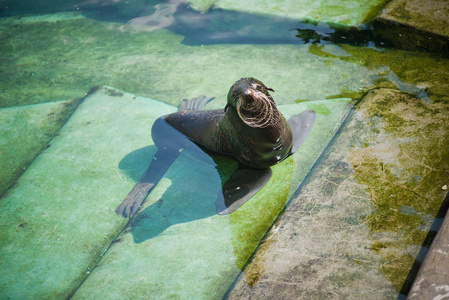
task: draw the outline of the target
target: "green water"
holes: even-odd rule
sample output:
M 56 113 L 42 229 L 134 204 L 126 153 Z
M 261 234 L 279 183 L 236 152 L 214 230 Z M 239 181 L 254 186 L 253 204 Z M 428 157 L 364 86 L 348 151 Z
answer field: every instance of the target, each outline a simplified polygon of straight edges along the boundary
M 336 227 L 354 225 L 368 234 L 360 236 L 372 256 L 368 266 L 380 275 L 389 295 L 402 294 L 416 258 L 446 195 L 441 189 L 448 175 L 447 154 L 449 85 L 447 78 L 449 62 L 439 54 L 399 50 L 377 37 L 365 24 L 386 1 L 300 1 L 288 4 L 281 1 L 246 2 L 230 1 L 91 1 L 57 3 L 47 1 L 0 4 L 0 84 L 0 126 L 4 133 L 0 141 L 0 189 L 2 257 L 0 265 L 7 275 L 0 275 L 0 294 L 6 298 L 91 298 L 139 298 L 157 295 L 161 298 L 221 298 L 244 267 L 265 234 L 296 190 L 334 135 L 353 104 L 357 104 L 367 91 L 385 88 L 399 91 L 402 96 L 387 95 L 384 101 L 362 101 L 356 108 L 360 131 L 345 154 L 348 172 L 366 193 L 367 200 L 359 214 L 343 217 Z M 268 185 L 240 210 L 226 217 L 215 215 L 213 203 L 222 178 L 230 175 L 234 163 L 223 159 L 218 176 L 214 164 L 191 163 L 196 159 L 182 154 L 148 198 L 138 218 L 131 224 L 114 213 L 114 208 L 131 189 L 151 157 L 151 125 L 159 116 L 175 111 L 181 100 L 203 94 L 217 97 L 206 108 L 224 108 L 229 87 L 235 81 L 248 75 L 257 78 L 276 91 L 273 97 L 286 117 L 313 108 L 319 116 L 310 137 L 297 154 L 273 169 L 274 176 Z M 263 267 L 248 267 L 247 281 L 254 285 L 264 272 Z M 335 287 L 347 285 L 352 276 L 330 276 Z M 306 211 L 326 211 L 324 197 Z M 94 86 L 107 85 L 117 89 L 101 89 L 79 102 Z M 138 149 L 149 155 L 126 161 Z M 341 169 L 329 168 L 328 173 L 338 179 Z M 334 191 L 331 183 L 325 183 L 322 191 Z M 349 195 L 348 203 L 360 195 Z

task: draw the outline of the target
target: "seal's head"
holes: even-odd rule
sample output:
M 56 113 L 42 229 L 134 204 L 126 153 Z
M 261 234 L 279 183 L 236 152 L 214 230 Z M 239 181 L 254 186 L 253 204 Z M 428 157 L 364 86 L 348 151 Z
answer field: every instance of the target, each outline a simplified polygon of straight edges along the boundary
M 230 107 L 234 108 L 242 121 L 248 126 L 253 127 L 264 128 L 274 124 L 279 118 L 275 103 L 268 91 L 275 91 L 272 89 L 267 87 L 260 81 L 254 78 L 249 77 L 245 78 L 242 78 L 232 85 L 229 91 L 225 111 Z

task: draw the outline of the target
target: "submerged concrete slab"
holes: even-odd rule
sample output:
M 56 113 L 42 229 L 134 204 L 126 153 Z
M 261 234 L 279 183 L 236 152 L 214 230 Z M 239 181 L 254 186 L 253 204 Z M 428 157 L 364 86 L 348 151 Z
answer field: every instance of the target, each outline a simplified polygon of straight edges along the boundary
M 430 51 L 445 56 L 449 56 L 449 2 L 442 0 L 393 0 L 374 18 L 372 22 L 375 28 L 375 32 L 381 37 L 391 42 L 396 47 L 404 49 Z
M 3 0 L 0 4 L 0 16 L 19 14 L 33 13 L 40 12 L 48 12 L 66 10 L 72 10 L 76 9 L 76 5 L 83 1 L 81 0 L 70 0 L 62 2 L 58 1 L 47 0 L 41 1 L 31 1 L 27 0 L 18 2 L 13 0 Z
M 221 298 L 244 266 L 263 236 L 285 205 L 290 191 L 299 184 L 329 141 L 350 108 L 349 99 L 330 100 L 306 102 L 297 105 L 279 106 L 280 110 L 288 117 L 307 109 L 316 109 L 318 116 L 313 129 L 306 142 L 293 157 L 272 168 L 273 176 L 265 187 L 248 202 L 232 214 L 223 216 L 215 214 L 214 202 L 221 187 L 220 179 L 213 164 L 207 165 L 207 158 L 193 158 L 187 154 L 181 156 L 166 174 L 164 179 L 150 195 L 138 217 L 120 234 L 87 279 L 83 283 L 73 296 L 74 299 L 106 297 L 110 299 L 135 298 L 150 298 L 157 294 L 157 298 L 202 299 Z M 201 163 L 191 163 L 201 159 Z
M 18 18 L 0 18 L 0 27 L 6 29 L 0 32 L 0 55 L 2 72 L 12 79 L 1 83 L 5 92 L 0 94 L 0 106 L 12 106 L 37 103 L 53 100 L 83 97 L 87 87 L 106 84 L 136 94 L 177 106 L 180 99 L 196 97 L 200 94 L 217 97 L 211 105 L 215 108 L 224 107 L 228 88 L 239 78 L 249 76 L 255 77 L 276 90 L 276 100 L 278 104 L 294 104 L 296 100 L 319 100 L 329 98 L 337 98 L 349 91 L 357 93 L 367 85 L 374 85 L 373 81 L 367 77 L 374 72 L 359 64 L 345 61 L 339 58 L 350 55 L 335 45 L 325 45 L 323 51 L 330 51 L 330 55 L 320 56 L 311 53 L 311 45 L 245 44 L 184 45 L 183 41 L 190 38 L 164 29 L 148 32 L 146 26 L 137 27 L 129 24 L 103 22 L 87 18 L 73 12 L 73 19 L 46 15 L 39 18 L 28 17 Z M 21 88 L 16 89 L 19 81 Z M 367 78 L 362 83 L 360 78 Z M 50 88 L 48 81 L 53 83 Z
M 325 0 L 312 0 L 290 1 L 279 0 L 275 1 L 271 0 L 255 1 L 217 0 L 188 0 L 192 7 L 201 11 L 206 11 L 212 7 L 221 9 L 252 13 L 271 15 L 294 19 L 300 21 L 305 21 L 331 23 L 342 26 L 360 26 L 378 11 L 388 0 L 364 1 L 356 0 L 352 1 L 332 0 L 334 1 Z
M 0 201 L 0 241 L 0 267 L 2 271 L 0 277 L 0 298 L 19 298 L 23 299 L 40 298 L 66 298 L 78 286 L 126 223 L 124 219 L 118 218 L 114 212 L 114 208 L 121 198 L 125 197 L 132 184 L 117 171 L 121 158 L 134 149 L 151 144 L 150 131 L 152 123 L 158 116 L 175 111 L 175 108 L 159 102 L 122 93 L 113 89 L 101 88 L 99 92 L 93 94 L 81 104 L 57 135 L 51 141 L 49 145 L 33 162 L 18 180 L 16 185 Z M 137 134 L 143 138 L 136 139 Z
M 411 285 L 409 273 L 415 261 L 423 258 L 417 256 L 447 192 L 441 189 L 447 182 L 449 169 L 448 154 L 449 134 L 448 105 L 441 103 L 426 103 L 410 94 L 388 89 L 370 91 L 350 115 L 342 128 L 305 180 L 286 211 L 261 245 L 253 258 L 227 295 L 228 299 L 273 298 L 291 299 L 304 298 L 383 299 L 397 297 L 400 293 L 406 294 Z
M 252 13 L 270 15 L 304 21 L 321 22 L 331 22 L 339 25 L 356 26 L 360 26 L 380 9 L 388 0 L 363 1 L 359 0 L 306 0 L 294 1 L 276 0 L 248 1 L 244 2 L 233 0 L 188 0 L 187 2 L 195 9 L 204 13 L 210 9 L 221 9 L 248 13 Z M 0 4 L 0 15 L 12 15 L 17 14 L 59 11 L 72 11 L 77 9 L 110 7 L 120 13 L 140 17 L 145 15 L 138 13 L 153 12 L 156 10 L 161 10 L 160 14 L 167 17 L 169 12 L 176 11 L 176 7 L 185 2 L 180 0 L 172 1 L 152 1 L 132 0 L 128 1 L 116 0 L 72 0 L 64 2 L 47 0 L 38 2 L 34 1 L 26 0 L 18 2 L 11 0 L 3 0 Z
M 13 184 L 31 162 L 43 149 L 66 121 L 78 104 L 79 100 L 51 102 L 42 104 L 0 109 L 0 196 Z
M 223 295 L 285 204 L 291 191 L 298 185 L 328 142 L 350 108 L 351 98 L 309 102 L 285 107 L 286 116 L 314 108 L 318 114 L 315 128 L 302 148 L 295 155 L 273 168 L 274 173 L 268 184 L 249 202 L 230 216 L 216 216 L 214 202 L 221 187 L 221 176 L 229 176 L 235 166 L 223 157 L 218 165 L 208 156 L 183 152 L 150 196 L 138 217 L 117 237 L 128 221 L 114 213 L 115 207 L 127 194 L 148 164 L 155 150 L 151 140 L 151 125 L 161 115 L 174 112 L 176 108 L 147 98 L 143 98 L 108 87 L 101 87 L 92 91 L 85 99 L 46 149 L 33 162 L 6 196 L 0 200 L 1 252 L 0 267 L 3 271 L 0 277 L 0 295 L 4 298 L 66 298 L 76 291 L 75 297 L 147 297 L 156 293 L 162 295 L 208 298 L 212 295 Z M 224 170 L 222 175 L 216 168 Z

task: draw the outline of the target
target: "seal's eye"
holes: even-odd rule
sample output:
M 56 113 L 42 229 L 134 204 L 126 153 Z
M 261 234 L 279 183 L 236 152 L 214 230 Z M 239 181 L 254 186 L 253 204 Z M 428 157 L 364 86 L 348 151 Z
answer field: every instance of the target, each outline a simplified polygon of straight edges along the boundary
M 251 85 L 251 88 L 254 90 L 261 91 L 263 88 L 260 84 L 254 83 Z

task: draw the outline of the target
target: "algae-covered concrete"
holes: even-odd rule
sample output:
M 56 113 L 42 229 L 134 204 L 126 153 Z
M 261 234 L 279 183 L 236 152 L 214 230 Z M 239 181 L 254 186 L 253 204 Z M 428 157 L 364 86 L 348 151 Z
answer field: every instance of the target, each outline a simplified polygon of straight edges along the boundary
M 309 46 L 236 44 L 231 45 L 187 46 L 182 44 L 184 37 L 165 29 L 147 32 L 144 26 L 137 27 L 131 24 L 109 23 L 85 18 L 73 12 L 71 20 L 65 14 L 38 19 L 31 17 L 0 19 L 0 39 L 5 42 L 0 43 L 1 74 L 3 91 L 0 95 L 0 105 L 4 107 L 83 97 L 89 87 L 104 84 L 178 106 L 179 99 L 196 97 L 200 94 L 215 96 L 216 100 L 212 104 L 215 108 L 224 107 L 228 89 L 239 77 L 254 76 L 276 90 L 276 101 L 280 104 L 292 104 L 299 99 L 318 100 L 342 94 L 343 90 L 360 91 L 364 84 L 372 85 L 372 81 L 360 82 L 361 77 L 367 78 L 372 72 L 359 65 L 338 59 L 321 57 L 309 53 Z M 325 47 L 337 56 L 346 54 L 338 51 L 338 45 Z
M 384 39 L 389 41 L 396 47 L 404 49 L 430 51 L 435 53 L 440 56 L 449 56 L 449 2 L 444 0 L 394 0 L 389 2 L 386 6 L 371 22 L 375 28 L 375 33 Z
M 342 26 L 360 26 L 377 12 L 388 0 L 364 1 L 354 1 L 336 0 L 338 1 L 316 0 L 286 1 L 284 0 L 271 1 L 267 0 L 257 1 L 216 0 L 188 0 L 192 7 L 201 11 L 206 11 L 212 7 L 222 9 L 261 14 L 268 14 L 285 17 L 297 20 L 319 23 L 319 22 L 332 23 Z
M 124 297 L 139 298 L 147 298 L 157 294 L 159 298 L 191 298 L 200 299 L 221 298 L 244 266 L 265 233 L 286 204 L 290 190 L 299 184 L 331 138 L 350 108 L 350 99 L 335 99 L 278 107 L 288 116 L 314 107 L 323 109 L 317 111 L 317 119 L 312 131 L 305 143 L 294 156 L 273 167 L 273 176 L 264 188 L 260 191 L 247 203 L 232 214 L 223 216 L 215 213 L 214 202 L 221 187 L 221 182 L 214 164 L 208 157 L 193 157 L 189 154 L 181 155 L 146 201 L 141 213 L 115 241 L 96 267 L 74 295 L 74 299 L 106 296 L 110 299 L 120 299 Z M 230 165 L 226 160 L 220 163 Z M 324 109 L 328 105 L 328 110 Z
M 69 11 L 73 10 L 90 8 L 91 9 L 109 7 L 129 16 L 141 17 L 148 13 L 152 13 L 156 10 L 166 17 L 168 12 L 176 11 L 177 7 L 185 2 L 191 5 L 192 8 L 204 13 L 212 9 L 221 9 L 225 10 L 243 12 L 251 14 L 264 14 L 304 21 L 334 23 L 341 26 L 360 26 L 376 13 L 388 0 L 363 1 L 353 0 L 335 0 L 331 1 L 325 0 L 303 0 L 297 1 L 275 0 L 245 1 L 245 2 L 234 0 L 190 0 L 184 1 L 180 0 L 170 1 L 114 0 L 85 0 L 55 1 L 50 0 L 36 1 L 23 0 L 23 1 L 4 0 L 0 2 L 0 15 L 8 15 L 35 12 Z
M 2 271 L 0 293 L 2 298 L 63 298 L 70 294 L 78 286 L 126 223 L 114 213 L 114 207 L 125 196 L 133 184 L 118 172 L 118 166 L 122 158 L 132 150 L 152 144 L 149 134 L 152 122 L 161 115 L 175 111 L 175 108 L 159 102 L 134 96 L 119 97 L 124 94 L 107 89 L 102 89 L 109 97 L 91 97 L 81 104 L 58 134 L 51 141 L 48 146 L 33 162 L 19 179 L 14 187 L 0 200 L 1 228 L 0 234 L 1 246 L 0 267 Z M 143 137 L 137 140 L 136 135 Z
M 316 100 L 328 98 L 347 97 L 359 98 L 362 91 L 379 83 L 411 91 L 421 89 L 432 98 L 443 98 L 449 92 L 449 85 L 445 78 L 449 68 L 449 61 L 436 59 L 430 55 L 393 50 L 385 51 L 381 49 L 331 44 L 276 45 L 240 44 L 189 46 L 183 44 L 185 37 L 165 29 L 148 32 L 145 26 L 103 22 L 83 17 L 79 12 L 49 15 L 5 18 L 0 19 L 0 39 L 1 74 L 3 91 L 0 95 L 0 106 L 5 107 L 83 97 L 87 89 L 93 86 L 107 84 L 139 95 L 153 98 L 176 106 L 179 99 L 195 97 L 204 94 L 218 97 L 212 104 L 215 108 L 224 106 L 227 91 L 223 87 L 229 86 L 238 78 L 246 76 L 256 77 L 276 90 L 276 101 L 281 104 L 293 103 L 297 100 Z
M 135 94 L 153 98 L 177 106 L 180 99 L 204 94 L 218 97 L 209 104 L 210 108 L 221 108 L 225 105 L 227 89 L 237 78 L 253 75 L 277 91 L 274 96 L 278 104 L 284 104 L 288 113 L 301 103 L 325 116 L 318 128 L 330 133 L 338 122 L 324 122 L 349 100 L 303 101 L 346 97 L 359 99 L 368 88 L 385 87 L 407 92 L 400 93 L 389 90 L 382 96 L 390 103 L 372 95 L 375 105 L 366 107 L 364 112 L 356 112 L 331 149 L 315 169 L 317 176 L 301 188 L 303 195 L 295 195 L 304 205 L 294 204 L 285 218 L 292 221 L 297 231 L 282 226 L 279 234 L 291 237 L 291 241 L 268 239 L 244 273 L 253 294 L 274 285 L 262 274 L 280 274 L 275 290 L 284 284 L 286 293 L 293 290 L 306 296 L 354 296 L 358 286 L 365 285 L 364 295 L 371 296 L 368 291 L 381 291 L 384 296 L 397 296 L 441 199 L 429 181 L 448 171 L 438 152 L 447 143 L 444 114 L 449 98 L 449 61 L 424 53 L 381 48 L 368 38 L 359 44 L 331 44 L 328 36 L 335 30 L 322 22 L 316 25 L 308 23 L 288 27 L 289 34 L 298 35 L 298 41 L 276 39 L 286 34 L 264 30 L 277 22 L 292 23 L 290 16 L 306 13 L 305 20 L 336 22 L 333 26 L 354 24 L 366 19 L 384 2 L 344 1 L 259 2 L 244 9 L 229 1 L 191 1 L 202 13 L 192 11 L 182 2 L 85 0 L 82 5 L 97 7 L 86 14 L 78 12 L 0 18 L 0 78 L 1 84 L 0 107 L 8 107 L 82 97 L 91 86 L 108 84 Z M 10 255 L 16 246 L 24 247 L 11 262 L 4 260 L 8 284 L 0 286 L 0 291 L 20 290 L 20 277 L 30 274 L 19 271 L 21 260 L 41 277 L 49 277 L 45 284 L 35 278 L 21 286 L 37 286 L 29 295 L 41 295 L 42 290 L 55 292 L 56 297 L 69 295 L 86 275 L 81 275 L 58 286 L 58 281 L 93 266 L 121 227 L 110 220 L 111 194 L 127 193 L 146 166 L 135 166 L 152 154 L 151 140 L 126 142 L 111 140 L 113 150 L 119 144 L 131 147 L 122 153 L 123 157 L 105 158 L 89 167 L 95 167 L 103 162 L 118 164 L 82 180 L 88 171 L 58 179 L 74 182 L 53 190 L 52 172 L 65 164 L 54 166 L 50 156 L 56 153 L 53 142 L 26 172 L 6 197 L 17 204 L 2 210 L 16 218 L 2 225 L 2 238 L 11 235 L 16 241 L 5 248 Z M 171 170 L 150 197 L 140 219 L 124 232 L 76 295 L 88 295 L 106 271 L 126 269 L 129 276 L 119 278 L 123 288 L 134 295 L 142 295 L 131 286 L 147 277 L 134 276 L 132 269 L 147 259 L 143 245 L 151 248 L 150 238 L 160 243 L 150 251 L 163 250 L 177 257 L 199 250 L 211 255 L 213 248 L 199 249 L 182 230 L 201 227 L 206 218 L 199 218 L 186 224 L 163 222 L 149 231 L 145 230 L 152 220 L 145 217 L 158 210 L 168 214 L 167 221 L 179 217 L 161 197 L 181 198 L 178 187 L 188 189 L 181 173 Z M 229 268 L 204 280 L 212 285 L 215 279 L 232 277 L 246 261 L 264 229 L 258 229 L 258 235 L 246 245 L 238 241 L 246 241 L 252 230 L 242 231 L 238 223 L 230 220 L 217 237 L 212 231 L 204 231 L 214 242 L 224 237 L 232 237 L 232 242 L 223 247 L 234 254 L 220 258 L 216 266 Z M 302 154 L 293 158 L 293 168 L 287 162 L 278 181 L 291 180 L 290 188 L 280 184 L 266 190 L 267 195 L 276 194 L 278 187 L 284 202 L 287 193 L 292 194 L 314 161 L 315 151 L 321 151 L 324 141 L 304 144 Z M 109 203 L 102 206 L 97 225 L 112 228 L 106 237 L 100 238 L 95 234 L 104 232 L 104 228 L 85 234 L 87 219 L 92 219 L 96 208 L 83 200 L 98 197 Z M 40 251 L 48 251 L 51 256 L 60 245 L 68 254 L 63 256 L 61 274 L 40 267 L 39 262 L 51 268 L 59 263 L 34 257 Z M 82 188 L 79 196 L 75 190 L 103 177 L 100 187 L 112 182 L 110 194 L 87 195 Z M 170 270 L 185 279 L 175 262 L 159 263 L 161 270 L 153 270 L 155 275 Z M 216 186 L 220 179 L 203 170 L 195 169 L 200 177 L 191 178 L 202 182 L 205 175 Z M 156 24 L 135 24 L 136 11 Z M 58 200 L 64 190 L 76 194 L 67 204 Z M 94 238 L 95 242 L 83 244 L 84 261 L 78 260 L 80 236 L 82 242 Z M 114 90 L 109 99 L 129 99 L 130 95 Z M 134 261 L 129 261 L 126 245 L 139 250 Z M 83 152 L 65 148 L 71 162 Z M 44 196 L 52 193 L 50 203 L 32 201 L 38 196 Z M 134 128 L 147 138 L 151 125 L 149 121 L 144 128 Z M 174 166 L 179 168 L 192 159 L 182 155 Z M 421 136 L 407 138 L 397 133 L 420 132 Z M 238 39 L 227 31 L 229 24 L 242 36 Z M 74 230 L 74 240 L 69 240 L 62 232 Z M 180 244 L 164 249 L 162 241 L 174 245 L 177 237 Z M 71 142 L 55 137 L 58 147 Z M 397 196 L 391 203 L 385 200 L 388 192 Z M 37 213 L 23 204 L 28 200 L 36 207 Z M 352 34 L 349 30 L 340 42 L 350 41 Z M 188 204 L 176 203 L 181 211 L 188 211 Z M 286 12 L 298 9 L 301 3 L 309 5 L 300 12 Z M 249 13 L 249 9 L 263 9 L 262 15 Z M 348 194 L 361 196 L 348 204 Z M 254 32 L 266 38 L 253 41 Z M 107 277 L 104 281 L 117 283 L 117 278 Z M 225 289 L 221 286 L 212 294 L 219 295 Z M 266 22 L 260 29 L 253 21 Z M 295 249 L 301 249 L 305 257 L 299 257 Z M 361 15 L 343 14 L 348 9 Z M 409 1 L 407 7 L 416 6 L 417 1 Z M 74 207 L 73 217 L 65 209 Z M 69 220 L 62 224 L 59 215 Z M 192 240 L 206 241 L 197 235 Z M 73 269 L 68 260 L 76 260 Z M 42 224 L 40 216 L 50 221 Z M 429 115 L 436 119 L 429 124 Z M 91 161 L 78 165 L 84 168 Z M 350 135 L 353 140 L 341 140 Z M 419 166 L 413 169 L 409 161 Z M 208 265 L 202 262 L 192 267 Z M 45 215 L 44 208 L 53 214 Z M 175 284 L 182 289 L 182 281 Z M 342 248 L 349 249 L 343 256 Z M 405 40 L 414 41 L 414 35 Z
M 347 299 L 357 298 L 382 299 L 396 297 L 401 291 L 406 293 L 411 283 L 405 281 L 447 192 L 441 189 L 447 182 L 449 172 L 448 157 L 449 107 L 442 103 L 425 103 L 411 94 L 388 89 L 377 89 L 369 92 L 362 100 L 305 181 L 288 208 L 228 295 L 230 299 L 249 298 L 332 298 L 339 297 Z
M 296 187 L 316 160 L 349 110 L 351 98 L 309 102 L 284 107 L 287 116 L 315 107 L 318 115 L 314 129 L 304 145 L 295 155 L 273 168 L 273 176 L 267 185 L 249 203 L 230 216 L 220 216 L 215 213 L 214 202 L 221 187 L 221 179 L 216 168 L 221 168 L 208 155 L 182 153 L 150 196 L 138 217 L 117 237 L 127 220 L 115 214 L 114 208 L 124 198 L 148 163 L 155 149 L 151 141 L 151 125 L 157 117 L 175 111 L 174 107 L 149 99 L 142 98 L 107 87 L 94 88 L 49 145 L 33 162 L 6 196 L 1 199 L 2 254 L 0 264 L 2 270 L 0 295 L 6 298 L 60 298 L 69 296 L 76 290 L 75 298 L 96 295 L 121 298 L 125 296 L 146 297 L 155 293 L 166 296 L 197 297 L 207 298 L 211 295 L 222 296 L 246 262 L 267 230 L 284 206 L 292 189 Z M 226 158 L 221 164 L 233 166 Z
M 23 106 L 0 109 L 0 193 L 0 197 L 6 191 L 23 172 L 32 161 L 48 143 L 66 121 L 78 104 L 79 100 L 72 100 L 68 101 L 51 102 L 43 104 Z

